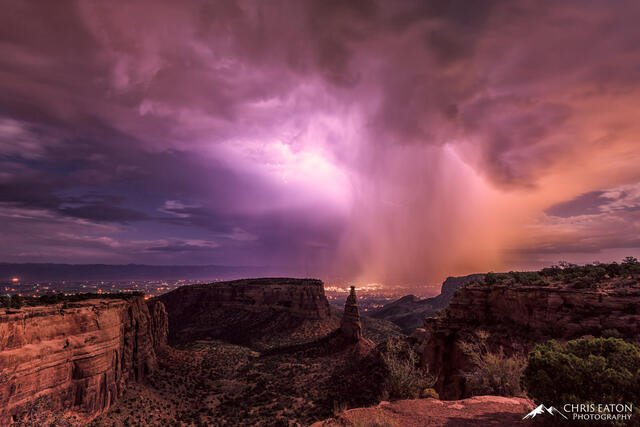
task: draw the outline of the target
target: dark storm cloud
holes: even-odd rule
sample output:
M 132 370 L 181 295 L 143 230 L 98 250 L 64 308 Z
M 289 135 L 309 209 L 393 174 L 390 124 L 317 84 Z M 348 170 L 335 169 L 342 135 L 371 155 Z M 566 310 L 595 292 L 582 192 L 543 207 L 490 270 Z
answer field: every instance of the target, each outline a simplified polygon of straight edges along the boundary
M 601 212 L 599 208 L 611 200 L 601 197 L 605 193 L 602 191 L 596 191 L 581 195 L 575 199 L 565 202 L 560 203 L 549 208 L 546 212 L 547 214 L 560 217 L 569 217 L 588 214 L 597 214 Z
M 206 246 L 202 246 L 190 244 L 186 244 L 174 244 L 163 246 L 154 247 L 150 247 L 145 250 L 150 251 L 175 252 L 182 252 L 205 251 L 212 251 L 215 247 Z
M 446 273 L 439 271 L 488 262 L 478 252 L 461 255 L 461 248 L 488 241 L 474 230 L 488 229 L 497 252 L 503 245 L 487 219 L 522 202 L 474 201 L 481 181 L 509 196 L 539 191 L 536 213 L 577 214 L 596 199 L 559 203 L 596 190 L 636 182 L 632 164 L 635 144 L 640 34 L 636 20 L 639 5 L 634 2 L 353 1 L 291 1 L 249 2 L 215 1 L 60 2 L 2 1 L 0 20 L 0 209 L 3 215 L 2 232 L 15 244 L 12 259 L 41 259 L 47 249 L 36 244 L 48 235 L 48 248 L 76 245 L 70 256 L 89 249 L 94 259 L 118 252 L 136 261 L 192 260 L 286 264 L 329 265 L 350 273 L 384 264 L 388 274 L 415 278 Z M 630 159 L 596 188 L 578 173 L 567 178 L 565 200 L 554 196 L 555 187 L 544 180 L 556 180 L 570 164 L 598 159 L 606 143 L 612 157 Z M 39 222 L 30 233 L 27 221 Z

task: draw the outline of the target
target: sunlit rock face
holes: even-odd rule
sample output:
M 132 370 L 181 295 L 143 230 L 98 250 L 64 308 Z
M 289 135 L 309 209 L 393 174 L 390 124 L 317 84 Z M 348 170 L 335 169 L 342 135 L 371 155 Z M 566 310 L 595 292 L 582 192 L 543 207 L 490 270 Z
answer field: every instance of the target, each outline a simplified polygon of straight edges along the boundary
M 498 396 L 478 396 L 469 399 L 454 401 L 443 401 L 432 399 L 399 400 L 392 402 L 384 401 L 374 406 L 352 409 L 343 412 L 332 418 L 314 423 L 310 427 L 342 427 L 346 425 L 360 425 L 373 426 L 382 425 L 443 427 L 454 426 L 488 425 L 505 427 L 522 426 L 522 415 L 533 408 L 530 400 L 522 398 L 510 398 Z
M 169 342 L 177 344 L 200 339 L 218 339 L 251 347 L 258 350 L 297 343 L 322 336 L 337 327 L 337 320 L 331 313 L 322 281 L 313 279 L 264 278 L 260 279 L 248 279 L 200 285 L 184 286 L 157 298 L 166 306 L 169 320 Z
M 636 340 L 640 338 L 640 284 L 620 289 L 576 289 L 545 286 L 479 285 L 466 286 L 456 292 L 443 315 L 426 319 L 425 332 L 416 337 L 417 347 L 422 352 L 422 364 L 438 374 L 436 389 L 443 399 L 457 399 L 468 395 L 463 373 L 471 368 L 471 364 L 460 347 L 460 342 L 472 338 L 476 332 L 482 330 L 488 332 L 487 345 L 495 351 L 501 346 L 507 355 L 516 353 L 525 356 L 535 344 L 550 339 L 568 340 L 586 336 L 600 336 L 606 331 L 613 331 L 625 339 Z
M 22 308 L 18 310 L 8 309 L 0 312 L 0 425 L 18 422 L 36 405 L 55 412 L 69 411 L 86 420 L 108 409 L 123 392 L 129 382 L 141 380 L 156 368 L 156 349 L 166 343 L 166 314 L 160 303 L 156 303 L 150 313 L 142 296 L 125 299 L 90 300 L 74 303 Z
M 357 303 L 357 299 L 354 286 L 351 286 L 351 290 L 349 295 L 346 300 L 344 312 L 340 327 L 343 336 L 353 341 L 359 341 L 362 337 L 362 328 Z

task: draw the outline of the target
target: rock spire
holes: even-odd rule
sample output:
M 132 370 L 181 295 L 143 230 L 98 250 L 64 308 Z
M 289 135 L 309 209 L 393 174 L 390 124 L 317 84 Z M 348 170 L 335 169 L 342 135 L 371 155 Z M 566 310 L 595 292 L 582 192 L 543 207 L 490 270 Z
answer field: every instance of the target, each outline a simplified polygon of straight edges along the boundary
M 344 311 L 341 323 L 341 333 L 348 339 L 355 341 L 359 341 L 362 337 L 362 328 L 357 303 L 357 299 L 355 291 L 355 286 L 351 286 L 350 293 L 346 300 Z

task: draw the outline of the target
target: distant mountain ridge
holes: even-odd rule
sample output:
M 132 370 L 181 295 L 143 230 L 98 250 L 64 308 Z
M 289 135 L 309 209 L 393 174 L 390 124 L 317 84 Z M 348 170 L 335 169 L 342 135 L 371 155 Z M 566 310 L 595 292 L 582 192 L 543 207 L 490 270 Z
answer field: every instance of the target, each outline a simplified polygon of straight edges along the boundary
M 456 291 L 465 285 L 475 280 L 482 279 L 485 274 L 471 274 L 471 275 L 456 277 L 448 277 L 443 283 L 441 289 L 441 293 L 437 296 L 431 298 L 421 299 L 414 295 L 407 295 L 384 306 L 375 310 L 369 311 L 366 315 L 377 319 L 381 319 L 389 321 L 397 325 L 402 329 L 403 333 L 409 334 L 415 329 L 423 326 L 425 317 L 434 316 L 436 311 L 446 307 Z
M 134 280 L 175 279 L 201 279 L 205 280 L 217 278 L 225 280 L 237 278 L 264 275 L 266 267 L 206 265 L 180 265 L 166 266 L 135 264 L 120 265 L 116 264 L 67 264 L 45 263 L 0 263 L 0 281 L 8 281 L 15 276 L 25 281 L 88 280 Z

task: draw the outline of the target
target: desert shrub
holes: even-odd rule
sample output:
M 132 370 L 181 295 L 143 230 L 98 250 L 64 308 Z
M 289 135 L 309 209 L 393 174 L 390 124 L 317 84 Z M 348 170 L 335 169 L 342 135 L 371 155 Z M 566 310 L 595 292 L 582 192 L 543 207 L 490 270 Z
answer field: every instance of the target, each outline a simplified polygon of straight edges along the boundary
M 6 295 L 2 296 L 0 296 L 0 306 L 6 308 L 11 308 L 11 297 Z
M 38 306 L 54 304 L 62 302 L 64 308 L 68 307 L 68 303 L 85 301 L 91 299 L 128 299 L 141 296 L 145 293 L 136 291 L 137 292 L 121 293 L 81 293 L 64 295 L 66 294 L 44 295 L 35 297 L 31 296 L 25 296 L 13 295 L 11 298 L 11 308 L 20 308 L 25 305 L 30 306 Z M 4 299 L 2 303 L 4 304 Z
M 499 347 L 495 352 L 489 351 L 487 344 L 489 334 L 483 331 L 479 331 L 474 338 L 468 341 L 463 341 L 459 343 L 460 348 L 474 366 L 472 370 L 465 374 L 468 389 L 472 395 L 478 395 L 487 394 L 505 396 L 514 396 L 521 395 L 520 379 L 525 366 L 525 358 L 515 355 L 509 357 L 505 354 L 503 348 Z
M 63 413 L 53 407 L 50 398 L 47 396 L 39 396 L 37 399 L 27 405 L 25 414 L 20 423 L 20 426 L 27 427 L 70 427 L 78 425 L 71 415 Z
M 636 279 L 640 272 L 640 262 L 634 257 L 627 257 L 619 264 L 615 262 L 609 263 L 603 263 L 597 262 L 580 266 L 563 261 L 561 261 L 556 265 L 544 268 L 539 272 L 540 276 L 565 283 L 570 284 L 576 288 L 580 288 L 597 287 L 597 284 L 609 279 L 622 276 L 628 276 L 632 279 Z M 586 282 L 581 280 L 586 278 Z
M 481 284 L 490 285 L 496 285 L 507 284 L 513 282 L 512 273 L 498 273 L 490 272 L 486 273 L 482 279 L 477 279 L 473 282 L 477 282 Z
M 346 402 L 342 401 L 338 401 L 334 400 L 333 403 L 332 412 L 334 416 L 336 416 L 344 412 L 348 409 L 348 406 Z
M 19 309 L 23 307 L 24 303 L 24 299 L 22 296 L 18 295 L 13 295 L 11 299 L 11 307 L 14 308 Z
M 522 385 L 534 400 L 550 405 L 568 403 L 605 402 L 636 403 L 640 401 L 640 347 L 617 338 L 585 338 L 570 341 L 563 345 L 553 340 L 537 345 L 528 357 L 528 363 L 522 378 Z
M 423 398 L 432 398 L 439 399 L 439 395 L 435 389 L 431 387 L 424 389 L 421 393 L 420 397 Z
M 388 395 L 390 399 L 398 399 L 415 398 L 419 397 L 424 390 L 433 386 L 436 382 L 436 378 L 430 375 L 428 371 L 418 366 L 419 360 L 416 352 L 410 348 L 408 344 L 400 338 L 392 338 L 385 341 L 381 354 L 382 360 L 385 366 L 384 390 Z
M 555 265 L 554 266 L 548 267 L 543 268 L 540 272 L 540 275 L 547 277 L 555 278 L 559 276 L 560 275 L 562 270 L 559 266 Z
M 592 288 L 597 284 L 589 277 L 580 277 L 571 283 L 571 288 L 578 289 L 583 289 Z
M 621 338 L 622 336 L 622 334 L 616 329 L 606 329 L 602 331 L 602 337 L 607 338 Z
M 497 275 L 493 272 L 489 272 L 485 275 L 484 280 L 485 284 L 490 285 L 496 284 L 497 280 Z

